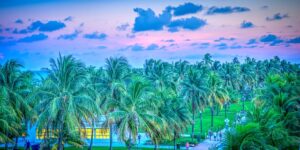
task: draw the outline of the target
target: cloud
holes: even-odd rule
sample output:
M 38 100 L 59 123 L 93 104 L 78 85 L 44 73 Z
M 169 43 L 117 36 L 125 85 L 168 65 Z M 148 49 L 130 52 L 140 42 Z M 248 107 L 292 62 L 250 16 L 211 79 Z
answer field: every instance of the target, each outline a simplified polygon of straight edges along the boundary
M 134 44 L 136 45 L 132 45 L 131 48 L 132 51 L 140 51 L 144 50 L 144 47 L 143 46 L 139 44 Z
M 171 17 L 170 9 L 167 9 L 163 11 L 163 13 L 158 16 L 157 17 L 155 13 L 152 9 L 148 8 L 149 9 L 145 10 L 141 8 L 135 8 L 134 10 L 138 15 L 135 19 L 133 30 L 133 31 L 138 32 L 142 31 L 155 30 L 162 30 L 164 25 L 168 24 L 171 20 L 172 15 Z
M 32 22 L 26 29 L 14 29 L 12 32 L 12 33 L 17 34 L 24 34 L 31 33 L 35 31 L 48 32 L 52 32 L 58 30 L 59 30 L 66 27 L 67 26 L 63 23 L 58 21 L 49 21 L 45 23 L 44 23 L 40 21 L 34 21 L 36 22 Z M 9 28 L 8 32 L 10 30 Z
M 175 7 L 168 6 L 165 9 L 161 14 L 157 15 L 155 13 L 152 9 L 148 8 L 149 9 L 135 8 L 134 10 L 138 15 L 135 19 L 134 25 L 133 28 L 133 32 L 150 31 L 154 31 L 163 30 L 165 26 L 166 27 L 167 27 L 169 32 L 175 32 L 179 31 L 179 28 L 191 30 L 195 30 L 200 28 L 206 25 L 206 20 L 203 20 L 196 17 L 187 18 L 183 18 L 171 21 L 172 20 L 172 16 L 171 11 L 174 10 L 174 13 L 179 11 L 179 14 L 182 15 L 185 13 L 187 13 L 192 10 L 187 10 L 186 11 L 186 7 L 191 8 L 189 7 L 194 7 L 192 3 L 188 3 Z
M 72 16 L 68 16 L 68 17 L 63 20 L 65 21 L 73 21 L 73 17 Z
M 213 41 L 217 42 L 228 41 L 232 41 L 236 40 L 236 38 L 230 37 L 231 38 L 220 37 L 220 38 Z
M 23 29 L 19 30 L 15 28 L 12 32 L 12 33 L 17 34 L 26 34 L 31 32 L 26 29 Z
M 288 14 L 285 14 L 277 13 L 275 14 L 271 17 L 266 17 L 266 20 L 269 21 L 281 20 L 285 18 L 288 18 L 289 17 Z
M 275 46 L 283 42 L 283 40 L 282 40 L 278 37 L 277 36 L 272 34 L 267 34 L 269 35 L 265 35 L 261 36 L 260 41 L 261 42 L 269 44 L 271 46 Z
M 165 42 L 170 42 L 171 43 L 176 41 L 172 39 L 167 39 L 169 40 L 162 40 Z
M 138 44 L 130 45 L 120 50 L 126 50 L 139 51 L 143 51 L 147 50 L 149 51 L 154 50 L 163 49 L 163 47 L 158 47 L 160 46 L 154 43 L 151 44 L 145 47 L 140 44 Z
M 244 29 L 247 28 L 253 28 L 254 26 L 255 25 L 251 22 L 249 21 L 245 21 L 245 20 L 241 23 L 240 27 Z
M 209 47 L 210 45 L 210 43 L 206 42 L 202 43 L 192 43 L 191 46 L 195 46 L 200 49 L 205 49 Z
M 32 23 L 28 28 L 29 31 L 33 31 L 37 30 L 43 32 L 52 32 L 66 27 L 67 26 L 63 23 L 59 21 L 49 21 L 45 23 L 44 23 L 40 21 L 36 21 Z
M 257 43 L 256 39 L 250 39 L 247 43 L 247 45 L 250 45 L 257 44 Z
M 224 7 L 220 7 L 212 6 L 214 7 L 210 7 L 206 13 L 208 15 L 223 14 L 239 13 L 244 12 L 250 11 L 250 9 L 246 7 L 232 7 L 228 6 Z
M 104 40 L 108 37 L 107 36 L 105 33 L 93 32 L 94 33 L 86 34 L 85 33 L 84 38 L 89 39 L 95 39 Z
M 265 5 L 260 8 L 264 9 L 268 9 L 270 7 L 266 5 Z
M 181 5 L 180 5 L 177 7 L 172 7 L 174 17 L 175 16 L 180 16 L 188 14 L 193 14 L 203 10 L 203 6 L 201 5 L 196 5 L 192 3 L 188 2 L 190 3 L 185 3 Z
M 44 34 L 40 33 L 41 34 L 34 34 L 30 36 L 25 37 L 18 40 L 18 42 L 22 42 L 27 43 L 35 42 L 45 40 L 49 37 L 48 36 Z
M 72 40 L 73 40 L 78 37 L 78 36 L 81 32 L 77 30 L 74 31 L 74 32 L 70 34 L 66 34 L 60 35 L 57 39 Z
M 127 23 L 123 24 L 121 24 L 121 25 L 116 27 L 117 30 L 120 31 L 126 31 L 129 26 L 129 24 Z
M 218 43 L 220 44 L 217 44 L 214 46 L 220 50 L 223 50 L 228 49 L 228 45 L 225 43 Z
M 291 43 L 295 44 L 298 43 L 296 44 L 300 43 L 300 36 L 293 38 L 287 41 L 287 43 Z
M 14 22 L 17 24 L 23 24 L 23 21 L 20 19 L 18 19 Z
M 195 17 L 190 17 L 192 18 L 186 18 L 178 19 L 173 21 L 168 24 L 168 26 L 171 30 L 168 31 L 173 32 L 177 32 L 179 27 L 180 28 L 191 30 L 196 30 L 200 28 L 201 28 L 207 24 L 206 21 L 207 20 L 203 20 Z
M 132 39 L 136 37 L 135 34 L 126 34 L 126 37 L 130 39 Z
M 151 44 L 145 49 L 148 50 L 155 50 L 159 49 L 159 46 L 156 44 Z
M 239 49 L 244 48 L 242 46 L 237 43 L 232 44 L 229 48 L 232 49 Z

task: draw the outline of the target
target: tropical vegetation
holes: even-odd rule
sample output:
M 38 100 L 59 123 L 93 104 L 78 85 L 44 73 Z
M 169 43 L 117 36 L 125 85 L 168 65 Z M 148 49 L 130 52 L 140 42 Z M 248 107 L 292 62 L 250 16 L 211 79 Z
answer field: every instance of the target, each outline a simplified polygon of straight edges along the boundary
M 86 123 L 93 127 L 101 116 L 105 116 L 105 121 L 102 126 L 108 128 L 111 133 L 117 133 L 119 139 L 125 143 L 127 149 L 132 149 L 138 141 L 138 134 L 144 131 L 149 137 L 156 150 L 159 144 L 172 142 L 175 148 L 182 134 L 189 134 L 192 140 L 204 138 L 209 128 L 203 128 L 203 117 L 210 118 L 210 130 L 220 130 L 224 127 L 224 123 L 220 126 L 215 124 L 215 119 L 224 114 L 224 119 L 235 115 L 237 120 L 233 120 L 222 141 L 221 148 L 226 149 L 298 149 L 300 138 L 300 69 L 298 64 L 293 64 L 277 57 L 267 60 L 258 60 L 248 57 L 242 62 L 236 57 L 230 62 L 222 62 L 212 59 L 211 54 L 206 54 L 203 59 L 193 64 L 186 61 L 167 62 L 152 59 L 146 60 L 143 68 L 132 68 L 125 57 L 115 57 L 107 58 L 103 67 L 88 66 L 71 55 L 64 56 L 60 55 L 57 59 L 50 59 L 50 67 L 42 70 L 42 74 L 27 70 L 16 60 L 9 60 L 0 65 L 0 141 L 8 150 L 8 145 L 18 146 L 18 137 L 26 136 L 27 128 L 36 123 L 38 132 L 45 136 L 41 146 L 45 149 L 54 149 L 63 150 L 66 144 L 81 148 L 86 146 L 89 150 L 93 149 L 93 131 L 89 143 L 85 143 L 82 131 Z M 229 113 L 231 108 L 236 103 L 242 104 L 237 115 Z M 113 149 L 112 134 L 110 134 L 109 143 L 109 149 Z M 251 105 L 251 109 L 245 109 L 246 104 Z M 240 120 L 241 114 L 244 119 Z

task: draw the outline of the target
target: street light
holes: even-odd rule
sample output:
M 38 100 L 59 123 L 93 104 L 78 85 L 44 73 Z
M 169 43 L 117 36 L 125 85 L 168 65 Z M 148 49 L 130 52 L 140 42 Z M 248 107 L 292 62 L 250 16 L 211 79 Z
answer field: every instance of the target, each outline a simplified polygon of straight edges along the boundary
M 242 111 L 244 112 L 245 110 L 245 93 L 242 97 L 243 107 Z

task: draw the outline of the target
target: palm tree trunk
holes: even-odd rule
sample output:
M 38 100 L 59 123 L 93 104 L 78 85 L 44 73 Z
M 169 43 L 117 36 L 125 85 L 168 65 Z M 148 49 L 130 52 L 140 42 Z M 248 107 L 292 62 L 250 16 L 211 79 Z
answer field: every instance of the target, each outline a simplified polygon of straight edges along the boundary
M 92 150 L 93 143 L 94 135 L 94 119 L 92 119 L 92 131 L 91 135 L 90 144 L 88 150 Z
M 215 108 L 211 107 L 211 127 L 215 126 L 214 125 L 214 109 Z
M 8 150 L 8 142 L 6 142 L 5 145 L 5 150 Z
M 13 149 L 18 149 L 18 136 L 17 136 L 15 141 L 15 145 Z
M 158 150 L 158 144 L 156 142 L 155 145 L 154 150 Z
M 224 108 L 225 114 L 225 118 L 227 118 L 227 104 L 225 104 L 225 110 Z
M 61 113 L 62 115 L 59 119 L 59 123 L 60 123 L 59 127 L 59 131 L 58 144 L 58 150 L 63 150 L 64 145 L 63 147 L 63 141 L 64 127 L 64 111 L 65 110 L 61 109 Z
M 245 99 L 241 100 L 243 101 L 243 109 L 242 109 L 244 113 L 245 109 Z
M 110 150 L 112 150 L 112 141 L 113 143 L 112 134 L 112 124 L 110 122 L 109 126 L 110 134 Z
M 174 146 L 174 150 L 176 150 L 176 132 L 174 128 L 174 140 L 173 138 Z
M 58 144 L 58 150 L 63 150 L 63 130 L 62 126 L 59 133 Z
M 131 132 L 129 132 L 129 139 L 128 150 L 131 150 Z
M 203 131 L 203 127 L 202 120 L 203 122 L 202 118 L 203 119 L 202 115 L 202 111 L 200 111 L 200 139 Z
M 195 104 L 193 99 L 192 108 L 193 115 L 192 118 L 193 121 L 192 126 L 192 136 L 191 134 L 192 138 L 192 142 L 193 141 L 194 135 L 194 131 L 195 117 Z

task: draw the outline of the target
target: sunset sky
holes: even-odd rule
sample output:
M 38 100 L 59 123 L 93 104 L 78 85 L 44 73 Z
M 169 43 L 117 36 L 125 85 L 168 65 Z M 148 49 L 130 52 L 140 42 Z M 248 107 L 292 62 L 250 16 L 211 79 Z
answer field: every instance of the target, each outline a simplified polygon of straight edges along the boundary
M 171 0 L 110 0 L 104 1 L 88 0 L 43 0 L 28 0 L 24 1 L 10 0 L 0 0 L 0 64 L 8 59 L 19 59 L 28 69 L 35 70 L 49 66 L 49 58 L 57 57 L 60 53 L 64 55 L 71 54 L 80 59 L 88 65 L 103 66 L 106 57 L 126 56 L 132 66 L 141 67 L 146 59 L 153 58 L 171 62 L 182 59 L 194 62 L 201 60 L 205 53 L 211 53 L 214 59 L 222 61 L 231 61 L 234 56 L 242 60 L 247 56 L 259 59 L 268 59 L 276 56 L 294 63 L 300 63 L 300 0 L 241 0 L 235 1 L 213 0 L 208 1 L 198 0 L 193 1 Z

